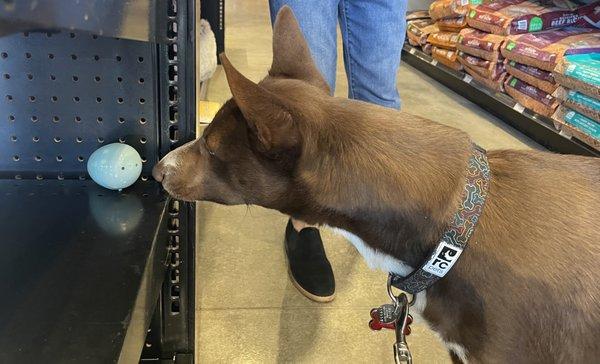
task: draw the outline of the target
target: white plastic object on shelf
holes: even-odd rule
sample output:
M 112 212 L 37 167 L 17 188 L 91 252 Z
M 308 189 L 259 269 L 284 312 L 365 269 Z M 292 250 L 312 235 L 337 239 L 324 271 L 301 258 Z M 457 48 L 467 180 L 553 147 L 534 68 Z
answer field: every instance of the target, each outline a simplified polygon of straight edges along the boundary
M 201 19 L 199 25 L 199 50 L 199 59 L 198 82 L 202 82 L 211 78 L 215 71 L 217 66 L 217 49 L 215 36 L 210 26 L 209 22 L 204 19 Z

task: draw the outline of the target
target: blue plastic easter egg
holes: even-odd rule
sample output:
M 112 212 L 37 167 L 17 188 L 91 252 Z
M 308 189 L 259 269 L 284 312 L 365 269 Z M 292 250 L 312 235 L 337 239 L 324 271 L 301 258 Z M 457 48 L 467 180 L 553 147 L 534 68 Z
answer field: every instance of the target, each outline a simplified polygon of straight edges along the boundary
M 93 152 L 89 158 L 87 164 L 87 169 L 90 176 L 96 183 L 106 188 L 114 190 L 120 190 L 130 186 L 139 178 L 142 168 L 142 161 L 138 152 L 132 147 L 126 144 L 118 143 L 113 143 L 102 147 Z

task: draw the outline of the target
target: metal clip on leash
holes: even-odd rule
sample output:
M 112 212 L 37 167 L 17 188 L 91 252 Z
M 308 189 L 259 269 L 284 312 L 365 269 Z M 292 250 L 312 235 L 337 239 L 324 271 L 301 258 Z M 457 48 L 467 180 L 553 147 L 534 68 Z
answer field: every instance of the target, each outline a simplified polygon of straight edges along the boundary
M 397 308 L 398 316 L 396 316 L 395 328 L 396 340 L 393 346 L 395 363 L 399 364 L 403 363 L 412 364 L 412 357 L 406 341 L 406 330 L 409 323 L 409 307 L 412 302 L 409 302 L 406 294 L 402 291 L 397 297 L 393 294 L 391 286 L 391 275 L 389 276 L 387 286 L 388 294 Z
M 409 304 L 408 299 L 405 293 L 400 293 L 397 297 L 397 303 L 400 307 L 401 310 L 396 322 L 395 332 L 396 336 L 396 343 L 393 345 L 395 362 L 396 364 L 405 363 L 412 364 L 412 357 L 406 341 L 405 330 L 406 330 L 409 312 Z

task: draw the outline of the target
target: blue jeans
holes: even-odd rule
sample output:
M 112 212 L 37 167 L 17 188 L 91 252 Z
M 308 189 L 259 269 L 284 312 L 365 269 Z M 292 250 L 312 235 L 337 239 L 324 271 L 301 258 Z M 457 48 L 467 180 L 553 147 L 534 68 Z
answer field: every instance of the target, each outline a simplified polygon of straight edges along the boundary
M 286 4 L 292 8 L 310 48 L 315 62 L 333 91 L 335 87 L 337 55 L 336 28 L 339 19 L 343 42 L 344 60 L 349 90 L 348 97 L 365 101 L 396 109 L 400 109 L 400 99 L 396 85 L 396 77 L 400 62 L 401 51 L 405 36 L 407 0 L 270 0 L 270 13 L 273 24 L 279 8 Z

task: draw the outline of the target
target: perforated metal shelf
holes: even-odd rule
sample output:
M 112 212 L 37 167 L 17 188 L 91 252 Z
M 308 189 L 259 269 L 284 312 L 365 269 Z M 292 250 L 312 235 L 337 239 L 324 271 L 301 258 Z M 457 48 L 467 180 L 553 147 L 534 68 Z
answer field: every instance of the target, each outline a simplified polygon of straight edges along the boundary
M 0 181 L 0 250 L 0 293 L 0 363 L 86 363 L 135 362 L 139 360 L 151 313 L 158 299 L 167 259 L 167 202 L 156 182 L 140 182 L 123 193 L 105 190 L 89 181 L 14 181 Z
M 86 177 L 86 160 L 94 150 L 107 143 L 122 142 L 132 145 L 140 154 L 144 163 L 143 175 L 147 176 L 158 159 L 158 105 L 156 44 L 100 37 L 78 32 L 55 33 L 21 33 L 0 39 L 0 166 L 0 178 L 49 178 L 53 179 Z

